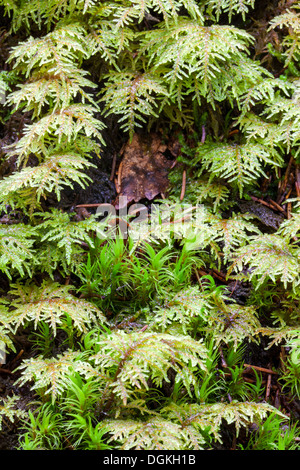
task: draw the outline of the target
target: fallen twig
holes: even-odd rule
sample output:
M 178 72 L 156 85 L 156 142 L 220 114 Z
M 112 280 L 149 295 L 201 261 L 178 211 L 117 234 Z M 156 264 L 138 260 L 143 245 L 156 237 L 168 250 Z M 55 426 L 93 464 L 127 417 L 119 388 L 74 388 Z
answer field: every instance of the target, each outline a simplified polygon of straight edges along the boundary
M 24 351 L 22 348 L 19 353 L 18 352 L 17 356 L 14 357 L 10 363 L 11 364 L 13 364 L 15 362 L 23 355 Z
M 221 366 L 225 368 L 229 368 L 228 367 L 227 363 L 224 357 L 223 351 L 221 347 L 221 345 L 218 349 L 220 356 L 221 362 Z
M 182 201 L 184 197 L 185 193 L 186 185 L 186 170 L 183 170 L 182 181 L 182 187 L 180 197 L 180 201 Z
M 113 156 L 112 166 L 110 178 L 110 181 L 113 181 L 114 177 L 116 164 L 117 155 L 115 152 Z
M 298 197 L 300 198 L 300 172 L 299 167 L 300 166 L 296 165 L 295 176 L 296 179 L 295 183 L 295 187 L 297 196 Z
M 266 394 L 265 399 L 267 402 L 270 396 L 271 387 L 271 383 L 272 375 L 270 374 L 268 374 L 267 384 L 266 389 Z
M 265 201 L 264 200 L 251 195 L 250 196 L 253 201 L 261 203 L 261 204 L 266 206 L 267 207 L 271 209 L 274 209 L 271 204 Z
M 271 199 L 270 200 L 270 204 L 274 206 L 275 209 L 277 209 L 282 212 L 285 213 L 285 211 L 281 206 Z
M 93 203 L 89 204 L 82 204 L 74 206 L 77 208 L 79 208 L 83 207 L 81 208 L 93 207 L 108 206 L 108 204 L 106 203 Z
M 0 373 L 5 373 L 11 375 L 12 373 L 13 372 L 7 369 L 1 368 L 0 369 Z
M 261 204 L 267 207 L 272 210 L 278 210 L 284 214 L 285 215 L 287 215 L 285 210 L 277 203 L 271 199 L 270 198 L 270 202 L 264 201 L 264 200 L 251 195 L 250 196 L 252 200 Z
M 288 202 L 287 205 L 287 219 L 290 219 L 291 217 L 291 207 L 292 209 L 291 204 L 291 202 Z
M 121 180 L 122 170 L 123 162 L 122 160 L 119 166 L 118 172 L 118 176 L 116 180 L 115 179 L 116 183 L 116 189 L 117 193 L 119 193 L 121 189 Z
M 247 368 L 252 368 L 259 371 L 270 374 L 278 375 L 278 372 L 274 371 L 270 369 L 265 368 L 257 366 L 244 363 L 244 367 Z
M 288 164 L 284 177 L 283 181 L 282 182 L 280 181 L 278 185 L 278 192 L 277 203 L 279 204 L 283 201 L 284 197 L 284 193 L 285 193 L 292 165 L 294 160 L 293 157 L 291 157 Z
M 205 125 L 202 125 L 202 131 L 201 142 L 202 144 L 205 143 L 206 135 Z

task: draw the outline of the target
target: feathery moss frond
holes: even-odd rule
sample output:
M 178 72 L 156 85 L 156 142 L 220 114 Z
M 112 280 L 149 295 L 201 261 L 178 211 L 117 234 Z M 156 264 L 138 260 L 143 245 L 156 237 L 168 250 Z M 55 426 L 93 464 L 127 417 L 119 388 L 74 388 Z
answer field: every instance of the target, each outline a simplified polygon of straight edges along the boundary
M 249 112 L 244 115 L 241 115 L 238 121 L 240 128 L 243 132 L 247 140 L 248 141 L 259 142 L 263 142 L 266 146 L 271 148 L 280 147 L 280 143 L 282 142 L 282 138 L 278 130 L 278 125 L 277 123 L 264 120 L 262 117 L 258 116 L 252 112 Z
M 105 420 L 104 423 L 108 431 L 112 436 L 108 442 L 114 442 L 120 450 L 152 450 L 156 451 L 163 450 L 184 450 L 189 449 L 198 450 L 202 450 L 205 440 L 201 434 L 192 428 L 187 427 L 183 429 L 181 425 L 164 418 L 155 416 L 144 421 L 124 420 Z
M 0 399 L 0 432 L 2 428 L 3 417 L 4 417 L 13 423 L 16 420 L 20 418 L 25 418 L 27 414 L 26 411 L 22 410 L 22 409 L 17 407 L 17 403 L 19 399 L 20 398 L 16 395 L 12 395 L 12 396 L 5 397 Z
M 62 189 L 67 186 L 73 188 L 76 181 L 81 187 L 85 187 L 91 179 L 82 171 L 93 165 L 84 158 L 74 152 L 75 153 L 55 154 L 47 156 L 44 161 L 40 165 L 33 167 L 28 167 L 16 172 L 0 181 L 0 190 L 3 196 L 7 196 L 15 192 L 19 192 L 27 188 L 35 189 L 36 200 L 38 204 L 41 198 L 46 198 L 47 195 L 53 192 L 55 193 L 59 202 Z
M 134 390 L 143 389 L 148 389 L 148 378 L 157 386 L 161 386 L 163 380 L 169 381 L 167 371 L 170 367 L 176 371 L 176 382 L 181 383 L 189 390 L 196 379 L 193 370 L 199 367 L 205 370 L 206 348 L 202 343 L 184 335 L 172 335 L 159 333 L 135 332 L 128 334 L 123 331 L 118 331 L 101 338 L 97 343 L 99 352 L 91 357 L 98 368 L 115 370 L 113 381 L 110 385 L 110 389 L 114 395 L 120 398 L 125 406 Z
M 147 318 L 147 322 L 150 328 L 156 330 L 158 329 L 164 331 L 174 324 L 179 324 L 182 328 L 183 333 L 187 335 L 187 329 L 195 319 L 201 319 L 202 321 L 208 317 L 212 308 L 212 305 L 210 295 L 206 293 L 200 292 L 199 287 L 193 287 L 195 286 L 184 289 L 173 296 L 168 295 L 168 299 L 162 307 L 157 307 L 151 310 L 151 312 Z
M 206 426 L 211 428 L 208 432 L 215 433 L 215 437 L 219 438 L 219 432 L 223 419 L 229 424 L 235 423 L 236 433 L 238 435 L 241 427 L 246 427 L 252 423 L 260 423 L 262 419 L 266 418 L 268 414 L 274 412 L 288 420 L 288 417 L 270 404 L 266 403 L 240 402 L 234 400 L 230 403 L 220 403 L 199 405 L 197 404 L 185 405 L 172 404 L 164 410 L 168 417 L 176 422 L 180 423 L 183 428 L 191 425 L 196 428 L 204 430 Z
M 213 233 L 213 240 L 218 244 L 222 243 L 224 256 L 224 262 L 226 262 L 232 253 L 234 253 L 237 248 L 245 243 L 248 239 L 250 234 L 261 234 L 260 230 L 250 221 L 253 217 L 248 214 L 233 214 L 231 217 L 226 219 L 221 217 L 219 214 L 210 214 L 207 219 L 211 226 Z
M 288 28 L 289 33 L 286 35 L 284 37 L 281 45 L 284 51 L 285 63 L 286 67 L 292 61 L 298 62 L 300 57 L 300 13 L 296 13 L 296 11 L 288 10 L 282 14 L 277 16 L 270 21 L 270 29 L 281 28 Z
M 275 345 L 280 345 L 284 344 L 290 348 L 294 343 L 294 346 L 298 344 L 299 338 L 300 325 L 298 326 L 286 326 L 278 328 L 270 327 L 262 327 L 258 328 L 257 333 L 265 336 L 269 338 L 269 343 L 266 349 L 268 349 Z
M 216 440 L 221 441 L 220 429 L 223 419 L 229 424 L 235 423 L 237 436 L 241 427 L 247 428 L 252 422 L 259 423 L 270 413 L 274 412 L 284 418 L 288 419 L 285 415 L 271 405 L 264 403 L 253 403 L 247 402 L 243 403 L 232 401 L 231 403 L 199 405 L 195 404 L 189 404 L 181 405 L 173 403 L 162 410 L 163 417 L 155 417 L 144 421 L 124 420 L 105 420 L 104 424 L 112 436 L 109 442 L 116 442 L 120 450 L 163 450 L 167 449 L 184 450 L 188 449 L 201 450 L 205 441 L 204 434 L 211 434 Z
M 228 274 L 232 272 L 233 269 L 239 271 L 248 266 L 249 270 L 248 278 L 250 280 L 254 278 L 258 280 L 257 287 L 262 284 L 265 279 L 269 278 L 275 283 L 278 278 L 284 285 L 286 289 L 289 282 L 295 287 L 300 283 L 299 272 L 300 272 L 299 251 L 299 247 L 294 247 L 286 242 L 283 238 L 275 234 L 273 235 L 262 235 L 257 237 L 253 237 L 247 245 L 237 249 L 233 256 L 233 263 L 230 268 Z
M 200 23 L 186 18 L 179 18 L 177 22 L 172 22 L 168 29 L 162 22 L 155 31 L 147 32 L 141 42 L 142 53 L 147 53 L 149 57 L 149 63 L 153 65 L 153 70 L 165 69 L 164 78 L 169 85 L 171 92 L 181 86 L 182 81 L 189 79 L 189 94 L 195 90 L 195 80 L 197 84 L 197 95 L 203 96 L 210 102 L 214 102 L 214 94 L 220 87 L 224 64 L 237 61 L 246 56 L 248 48 L 253 39 L 247 33 L 232 26 L 222 26 L 218 25 L 204 26 Z
M 120 71 L 117 59 L 121 52 L 125 50 L 130 49 L 131 45 L 136 37 L 136 33 L 129 28 L 124 27 L 116 30 L 111 18 L 107 20 L 105 14 L 103 14 L 104 18 L 99 13 L 99 20 L 96 16 L 90 26 L 86 38 L 89 45 L 91 55 L 100 54 L 102 58 L 106 60 L 109 64 L 114 66 L 116 70 Z
M 52 31 L 40 38 L 29 38 L 13 48 L 9 58 L 13 65 L 15 73 L 24 74 L 28 80 L 11 93 L 7 100 L 7 105 L 13 105 L 15 110 L 21 109 L 31 113 L 31 122 L 23 127 L 22 137 L 7 147 L 7 156 L 17 156 L 17 166 L 24 169 L 22 173 L 13 175 L 1 183 L 3 188 L 4 202 L 21 208 L 21 200 L 25 196 L 23 206 L 30 205 L 30 214 L 39 204 L 40 198 L 48 191 L 55 191 L 59 200 L 62 187 L 71 186 L 76 182 L 82 186 L 88 179 L 83 170 L 91 165 L 83 158 L 93 151 L 99 156 L 100 144 L 104 144 L 101 132 L 105 126 L 96 116 L 100 109 L 88 91 L 97 86 L 86 78 L 87 72 L 78 68 L 79 64 L 91 54 L 85 28 L 78 21 L 69 24 L 59 25 Z M 31 154 L 38 158 L 40 165 L 31 169 L 25 167 Z M 21 198 L 17 194 L 22 194 Z
M 296 92 L 291 99 L 279 97 L 272 102 L 269 106 L 267 106 L 264 112 L 268 119 L 278 123 L 277 128 L 277 134 L 276 139 L 286 147 L 289 152 L 292 147 L 295 147 L 295 156 L 299 155 L 299 149 L 297 148 L 300 140 L 300 109 L 299 105 L 300 101 L 300 96 Z
M 46 395 L 51 394 L 53 401 L 64 392 L 68 385 L 70 376 L 76 372 L 84 375 L 86 363 L 81 357 L 80 353 L 68 350 L 62 354 L 60 354 L 55 358 L 45 359 L 40 356 L 38 357 L 24 360 L 18 369 L 22 371 L 21 376 L 18 380 L 18 382 L 21 386 L 28 382 L 33 382 L 32 389 L 42 392 Z
M 55 282 L 50 282 L 44 281 L 40 288 L 34 284 L 28 283 L 23 285 L 19 284 L 13 284 L 10 293 L 15 298 L 11 303 L 11 309 L 7 317 L 7 323 L 14 326 L 15 331 L 21 325 L 28 322 L 33 322 L 35 329 L 39 321 L 43 321 L 49 323 L 55 336 L 57 328 L 62 323 L 62 319 L 67 315 L 71 318 L 75 329 L 81 332 L 87 332 L 87 327 L 99 323 L 105 323 L 105 317 L 95 305 L 83 299 L 79 299 L 70 293 L 72 286 L 62 286 Z
M 119 120 L 122 129 L 129 132 L 130 138 L 132 138 L 136 127 L 142 127 L 142 123 L 146 123 L 146 117 L 153 116 L 157 117 L 158 105 L 158 99 L 167 95 L 167 90 L 160 78 L 150 72 L 142 74 L 131 72 L 111 72 L 108 77 L 105 87 L 103 91 L 104 95 L 100 101 L 105 101 L 106 105 L 105 109 L 107 115 L 111 114 L 122 115 Z
M 24 224 L 18 224 L 14 225 L 0 225 L 0 270 L 6 274 L 12 280 L 12 271 L 16 270 L 21 276 L 25 276 L 25 273 L 30 276 L 32 275 L 34 265 L 37 261 L 35 255 L 34 245 L 37 234 L 35 228 Z
M 258 330 L 260 327 L 260 323 L 258 319 L 258 314 L 254 306 L 245 306 L 234 303 L 225 303 L 226 297 L 217 299 L 214 307 L 207 318 L 207 325 L 204 329 L 212 334 L 216 344 L 224 343 L 229 345 L 231 344 L 236 351 L 240 344 L 246 339 L 249 341 L 255 341 Z
M 82 136 L 89 138 L 97 138 L 103 144 L 103 139 L 100 131 L 104 128 L 103 123 L 97 119 L 93 117 L 93 113 L 98 110 L 92 106 L 83 104 L 74 104 L 58 110 L 45 116 L 35 123 L 25 126 L 23 137 L 18 141 L 8 147 L 9 152 L 8 155 L 18 155 L 18 165 L 26 164 L 30 153 L 33 153 L 41 159 L 43 155 L 47 153 L 47 148 L 49 144 L 53 143 L 53 138 L 59 144 L 63 142 L 69 144 Z
M 33 69 L 38 69 L 43 72 L 51 70 L 50 66 L 55 67 L 56 72 L 65 70 L 68 65 L 74 70 L 74 63 L 79 63 L 82 58 L 88 58 L 88 46 L 85 37 L 85 29 L 78 23 L 73 23 L 59 27 L 45 36 L 40 38 L 35 38 L 31 37 L 15 46 L 10 54 L 9 61 L 14 63 L 14 69 L 20 70 L 25 73 L 26 78 L 31 75 Z
M 54 69 L 52 74 L 37 74 L 31 77 L 25 84 L 19 85 L 19 90 L 15 91 L 8 96 L 7 101 L 7 105 L 13 105 L 18 109 L 22 106 L 25 111 L 33 111 L 32 116 L 32 120 L 41 115 L 43 109 L 53 103 L 53 112 L 57 109 L 67 107 L 72 100 L 80 96 L 83 103 L 86 101 L 92 101 L 92 98 L 84 91 L 84 87 L 94 88 L 95 84 L 85 78 L 86 72 L 76 69 L 75 73 L 68 67 L 69 70 L 64 70 L 62 65 L 58 75 Z
M 203 15 L 196 1 L 192 0 L 177 0 L 173 1 L 165 0 L 136 0 L 132 2 L 125 0 L 116 9 L 114 16 L 114 22 L 117 28 L 122 28 L 127 25 L 136 20 L 140 22 L 148 15 L 152 12 L 161 14 L 167 26 L 170 19 L 177 21 L 181 7 L 184 8 L 189 13 L 191 17 L 203 22 Z
M 247 90 L 238 100 L 239 106 L 242 112 L 238 119 L 239 123 L 244 113 L 249 112 L 253 106 L 260 102 L 272 103 L 276 99 L 274 98 L 278 95 L 278 91 L 282 91 L 285 96 L 289 96 L 295 89 L 295 86 L 291 82 L 285 81 L 279 78 L 269 78 L 260 76 L 258 81 L 251 86 L 247 86 Z
M 84 14 L 95 6 L 96 0 L 32 0 L 30 3 L 26 0 L 0 0 L 5 9 L 5 13 L 12 17 L 11 23 L 11 27 L 14 32 L 18 31 L 24 24 L 29 30 L 31 27 L 31 22 L 35 23 L 41 29 L 42 25 L 45 24 L 50 28 L 51 24 L 56 23 L 60 18 L 78 13 Z
M 263 166 L 267 164 L 276 167 L 282 165 L 283 161 L 281 156 L 275 151 L 257 143 L 235 144 L 214 142 L 200 145 L 197 149 L 197 158 L 194 162 L 201 161 L 203 168 L 209 170 L 213 175 L 227 179 L 229 183 L 235 183 L 239 190 L 240 196 L 242 196 L 245 186 L 256 181 L 258 177 L 265 175 Z
M 7 314 L 7 310 L 3 310 L 3 308 L 1 304 L 0 303 L 0 363 L 1 365 L 2 354 L 6 353 L 3 350 L 3 346 L 8 348 L 15 352 L 16 352 L 16 350 L 13 342 L 11 338 L 11 332 L 7 327 L 7 325 L 3 326 L 1 325 L 2 321 L 6 324 L 5 319 Z M 1 317 L 2 315 L 3 317 L 2 319 Z
M 244 22 L 246 18 L 246 14 L 250 11 L 249 10 L 254 8 L 255 0 L 207 0 L 205 2 L 208 6 L 208 12 L 213 11 L 216 15 L 217 21 L 219 20 L 221 13 L 228 13 L 229 21 L 230 22 L 234 14 L 241 14 Z
M 197 179 L 193 185 L 188 187 L 186 191 L 186 196 L 191 200 L 192 204 L 199 204 L 204 201 L 208 202 L 213 201 L 213 211 L 217 211 L 218 207 L 230 197 L 230 191 L 228 187 L 220 182 L 211 178 L 200 178 L 202 179 Z
M 96 219 L 93 215 L 86 219 L 79 221 L 72 221 L 69 214 L 56 209 L 52 209 L 52 212 L 46 212 L 39 214 L 43 217 L 44 221 L 38 225 L 38 229 L 41 236 L 41 242 L 55 242 L 56 247 L 64 250 L 66 260 L 70 264 L 73 250 L 75 246 L 84 242 L 89 244 L 90 248 L 94 246 L 94 241 L 92 232 L 96 233 L 98 229 L 101 230 L 102 225 L 96 221 Z
M 276 148 L 285 148 L 288 152 L 293 148 L 296 158 L 299 153 L 298 145 L 300 140 L 300 113 L 299 108 L 300 98 L 300 80 L 294 80 L 288 87 L 291 92 L 290 98 L 282 96 L 276 94 L 273 99 L 265 100 L 264 109 L 260 116 L 250 113 L 243 114 L 239 117 L 238 122 L 241 128 L 245 134 L 249 142 L 254 141 L 260 142 L 271 149 Z
M 297 212 L 293 212 L 291 213 L 291 217 L 288 219 L 283 221 L 278 230 L 277 233 L 282 236 L 291 241 L 294 240 L 297 235 L 299 236 L 300 228 L 300 214 L 299 209 Z

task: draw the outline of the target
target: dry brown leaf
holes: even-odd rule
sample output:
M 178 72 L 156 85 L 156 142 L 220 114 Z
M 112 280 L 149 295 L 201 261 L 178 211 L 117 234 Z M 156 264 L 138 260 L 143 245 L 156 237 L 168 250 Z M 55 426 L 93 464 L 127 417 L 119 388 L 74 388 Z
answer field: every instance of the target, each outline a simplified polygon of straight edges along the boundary
M 123 207 L 124 203 L 120 202 L 120 197 L 127 197 L 126 203 L 137 202 L 143 199 L 153 200 L 153 198 L 159 194 L 164 193 L 168 186 L 168 172 L 172 163 L 164 154 L 168 149 L 173 155 L 173 152 L 169 149 L 167 144 L 163 143 L 161 137 L 157 134 L 152 134 L 145 136 L 135 134 L 131 142 L 127 143 L 123 151 L 123 158 L 119 168 L 117 187 L 119 194 L 116 204 L 117 209 Z

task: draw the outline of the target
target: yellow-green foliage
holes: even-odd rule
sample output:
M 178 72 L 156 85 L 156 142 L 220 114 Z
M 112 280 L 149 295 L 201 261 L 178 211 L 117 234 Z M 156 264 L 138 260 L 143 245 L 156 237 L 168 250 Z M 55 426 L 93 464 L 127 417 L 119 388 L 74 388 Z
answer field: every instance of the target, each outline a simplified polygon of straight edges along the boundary
M 48 283 L 44 282 L 41 287 L 31 284 L 22 285 L 20 284 L 13 285 L 10 294 L 16 299 L 11 302 L 9 311 L 5 312 L 7 325 L 13 325 L 16 330 L 21 325 L 28 322 L 33 322 L 35 329 L 39 321 L 49 322 L 55 336 L 57 327 L 61 324 L 63 317 L 69 316 L 73 322 L 74 328 L 80 331 L 87 332 L 87 327 L 99 323 L 105 322 L 105 318 L 95 305 L 82 299 L 80 300 L 69 293 L 71 286 L 63 286 L 53 282 Z
M 0 431 L 2 428 L 2 424 L 4 420 L 3 418 L 7 419 L 11 422 L 13 423 L 17 420 L 21 418 L 25 418 L 27 414 L 26 411 L 17 408 L 17 406 L 18 396 L 14 395 L 11 396 L 7 398 L 1 399 L 0 404 Z
M 275 76 L 258 52 L 254 57 L 255 37 L 248 29 L 248 17 L 259 2 L 252 0 L 103 0 L 0 0 L 14 36 L 22 32 L 22 41 L 11 48 L 5 71 L 0 71 L 0 94 L 8 93 L 1 113 L 1 124 L 20 115 L 27 119 L 18 135 L 0 148 L 11 165 L 0 181 L 0 273 L 5 282 L 1 286 L 0 315 L 0 341 L 14 351 L 14 335 L 29 330 L 40 353 L 21 362 L 18 385 L 28 384 L 44 404 L 39 413 L 30 412 L 22 448 L 101 448 L 164 450 L 206 449 L 222 443 L 224 426 L 235 425 L 234 439 L 253 422 L 258 425 L 274 412 L 284 421 L 286 416 L 263 400 L 258 375 L 256 384 L 241 384 L 243 369 L 240 347 L 267 335 L 270 344 L 291 347 L 285 385 L 299 398 L 299 242 L 299 212 L 296 207 L 278 229 L 266 234 L 253 215 L 239 212 L 239 200 L 259 192 L 262 177 L 274 181 L 283 172 L 291 156 L 299 164 L 300 115 L 299 48 L 299 4 L 271 18 L 267 30 L 283 38 L 277 50 L 270 44 L 263 51 L 276 57 L 282 70 Z M 144 223 L 138 240 L 104 239 L 109 221 L 100 224 L 94 216 L 79 220 L 70 212 L 46 207 L 50 195 L 61 202 L 64 188 L 87 187 L 91 180 L 86 170 L 93 170 L 105 144 L 104 129 L 112 121 L 123 139 L 131 139 L 136 131 L 162 130 L 167 137 L 180 135 L 182 147 L 175 173 L 176 186 L 159 203 L 172 214 L 169 219 L 154 206 L 152 224 Z M 0 421 L 24 415 L 15 408 L 15 398 L 9 397 L 0 407 Z M 235 299 L 235 290 L 242 281 L 254 289 L 244 302 Z M 203 276 L 203 271 L 217 274 L 228 286 L 214 284 L 212 276 Z M 219 362 L 223 350 L 228 354 L 228 365 Z M 240 358 L 230 365 L 229 356 Z M 190 205 L 180 204 L 184 198 Z

